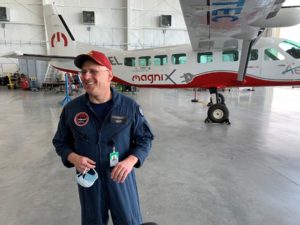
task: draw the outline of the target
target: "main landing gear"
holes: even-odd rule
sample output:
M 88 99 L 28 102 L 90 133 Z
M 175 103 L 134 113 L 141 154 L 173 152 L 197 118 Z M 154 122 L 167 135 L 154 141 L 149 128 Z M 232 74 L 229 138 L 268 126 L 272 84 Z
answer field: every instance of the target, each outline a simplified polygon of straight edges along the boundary
M 205 123 L 210 123 L 208 122 L 217 123 L 224 123 L 229 125 L 231 124 L 229 120 L 229 111 L 226 105 L 225 104 L 225 100 L 224 96 L 220 93 L 218 93 L 217 88 L 210 88 L 209 90 L 211 95 L 210 102 L 208 105 L 209 107 L 207 114 L 207 118 L 205 119 Z

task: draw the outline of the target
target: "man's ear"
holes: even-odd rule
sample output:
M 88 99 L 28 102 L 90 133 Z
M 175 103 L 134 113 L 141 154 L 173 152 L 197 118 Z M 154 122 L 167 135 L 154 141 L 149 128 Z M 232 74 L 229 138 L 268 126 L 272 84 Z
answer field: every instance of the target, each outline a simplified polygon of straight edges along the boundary
M 113 79 L 113 75 L 112 71 L 109 71 L 108 80 L 109 81 L 111 81 Z

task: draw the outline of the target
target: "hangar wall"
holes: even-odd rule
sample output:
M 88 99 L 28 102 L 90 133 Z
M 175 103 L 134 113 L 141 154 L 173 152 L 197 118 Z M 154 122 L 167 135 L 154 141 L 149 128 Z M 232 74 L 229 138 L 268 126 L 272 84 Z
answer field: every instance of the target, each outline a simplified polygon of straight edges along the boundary
M 5 0 L 0 2 L 0 7 L 8 7 L 10 16 L 9 21 L 0 21 L 0 53 L 1 55 L 11 51 L 15 51 L 17 50 L 27 52 L 33 52 L 43 54 L 45 53 L 45 34 L 44 29 L 42 9 L 42 5 L 41 0 L 29 0 L 21 1 Z M 15 71 L 18 67 L 18 61 L 14 59 L 1 59 L 0 64 L 0 73 L 6 72 L 10 72 Z
M 80 1 L 62 0 L 56 2 L 61 12 L 69 25 L 74 36 L 79 41 L 90 43 L 95 45 L 114 48 L 131 49 L 188 43 L 189 40 L 181 10 L 178 0 L 174 1 L 168 0 L 154 0 L 150 1 L 144 0 L 111 0 L 113 1 L 100 0 Z M 95 25 L 84 25 L 82 22 L 82 11 L 95 11 Z M 169 28 L 159 27 L 159 19 L 160 15 L 172 15 L 172 26 Z M 44 2 L 51 3 L 49 0 Z

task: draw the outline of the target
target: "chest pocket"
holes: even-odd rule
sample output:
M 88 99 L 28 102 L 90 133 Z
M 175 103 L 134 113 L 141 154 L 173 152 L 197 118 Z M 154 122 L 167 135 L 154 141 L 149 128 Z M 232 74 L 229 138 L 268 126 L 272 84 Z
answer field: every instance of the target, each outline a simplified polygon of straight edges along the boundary
M 89 123 L 84 126 L 79 126 L 72 122 L 71 129 L 75 142 L 82 142 L 97 143 L 98 138 L 97 131 L 97 127 L 92 125 L 91 122 L 90 120 Z
M 130 124 L 129 122 L 125 124 L 116 124 L 110 125 L 110 127 L 109 132 L 106 132 L 106 135 L 105 135 L 107 139 L 110 139 L 116 136 L 120 135 L 125 137 L 126 135 L 126 137 L 130 136 Z
M 108 144 L 108 152 L 112 152 L 112 147 L 114 146 L 117 152 L 119 152 L 119 156 L 121 160 L 124 159 L 125 155 L 129 153 L 130 146 L 131 140 L 131 124 L 128 120 L 128 122 L 124 124 L 110 124 L 110 128 L 109 130 L 104 137 L 103 141 Z
M 128 129 L 131 123 L 131 119 L 125 116 L 116 116 L 112 115 L 110 118 L 110 120 L 105 123 L 104 122 L 102 137 L 106 140 L 110 140 L 117 135 L 128 136 L 126 137 L 130 136 L 130 132 L 128 132 Z

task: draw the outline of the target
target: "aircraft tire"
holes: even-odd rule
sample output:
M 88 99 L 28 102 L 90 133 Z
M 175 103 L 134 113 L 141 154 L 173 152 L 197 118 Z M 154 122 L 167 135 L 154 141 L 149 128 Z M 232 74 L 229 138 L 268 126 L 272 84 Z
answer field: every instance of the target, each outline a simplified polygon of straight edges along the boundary
M 208 110 L 207 115 L 211 122 L 218 123 L 223 123 L 228 121 L 229 113 L 228 108 L 223 104 L 215 104 L 211 106 L 210 106 Z

